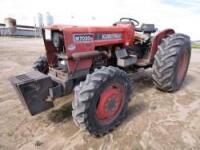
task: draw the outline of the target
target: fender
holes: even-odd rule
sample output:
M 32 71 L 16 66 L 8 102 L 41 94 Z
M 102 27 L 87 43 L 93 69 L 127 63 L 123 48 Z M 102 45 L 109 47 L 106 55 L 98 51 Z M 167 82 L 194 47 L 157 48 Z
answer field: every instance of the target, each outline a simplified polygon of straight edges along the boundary
M 158 49 L 158 47 L 162 40 L 163 39 L 167 37 L 171 34 L 173 34 L 176 32 L 172 29 L 168 29 L 164 30 L 160 32 L 153 38 L 152 43 L 149 54 L 149 59 L 152 64 L 155 55 Z

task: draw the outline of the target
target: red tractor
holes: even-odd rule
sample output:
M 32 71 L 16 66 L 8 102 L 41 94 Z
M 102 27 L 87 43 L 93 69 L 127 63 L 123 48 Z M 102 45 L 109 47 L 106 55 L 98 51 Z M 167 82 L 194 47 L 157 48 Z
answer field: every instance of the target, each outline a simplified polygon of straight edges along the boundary
M 86 129 L 92 134 L 98 136 L 104 135 L 121 123 L 125 116 L 132 93 L 132 86 L 127 72 L 133 72 L 140 68 L 147 68 L 151 67 L 153 71 L 152 76 L 156 88 L 166 92 L 171 92 L 179 90 L 185 78 L 189 65 L 191 53 L 191 44 L 189 36 L 182 34 L 178 34 L 172 29 L 168 29 L 158 32 L 153 24 L 145 24 L 139 25 L 139 21 L 129 18 L 121 18 L 119 21 L 108 27 L 87 27 L 60 25 L 52 25 L 42 30 L 46 53 L 46 57 L 41 57 L 35 62 L 34 67 L 37 71 L 11 77 L 11 82 L 16 89 L 22 102 L 33 116 L 34 115 L 53 107 L 53 99 L 66 95 L 74 89 L 74 99 L 72 103 L 72 114 L 75 124 L 82 129 Z

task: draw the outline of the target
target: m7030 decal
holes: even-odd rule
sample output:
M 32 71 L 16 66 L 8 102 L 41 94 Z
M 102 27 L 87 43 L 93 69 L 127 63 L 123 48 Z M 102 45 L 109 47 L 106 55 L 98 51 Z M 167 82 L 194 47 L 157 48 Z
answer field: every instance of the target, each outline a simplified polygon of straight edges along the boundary
M 85 41 L 93 41 L 94 39 L 92 34 L 74 34 L 73 39 L 74 37 L 74 41 L 84 42 Z

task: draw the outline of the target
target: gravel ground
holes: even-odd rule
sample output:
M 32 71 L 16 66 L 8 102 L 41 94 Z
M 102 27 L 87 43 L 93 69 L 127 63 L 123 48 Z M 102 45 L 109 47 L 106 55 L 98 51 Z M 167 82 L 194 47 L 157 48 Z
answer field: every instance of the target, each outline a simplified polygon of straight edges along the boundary
M 44 53 L 44 46 L 41 39 L 4 38 L 0 36 L 0 150 L 13 150 L 17 149 L 26 150 L 40 150 L 87 149 L 94 150 L 98 149 L 102 150 L 113 149 L 125 149 L 140 150 L 144 149 L 167 150 L 192 149 L 196 150 L 200 149 L 200 80 L 199 76 L 200 72 L 200 50 L 194 49 L 192 52 L 192 56 L 188 74 L 181 90 L 175 93 L 166 93 L 156 90 L 148 73 L 138 79 L 134 82 L 135 90 L 135 95 L 129 105 L 129 110 L 126 118 L 123 123 L 112 132 L 101 138 L 96 138 L 90 135 L 86 132 L 80 131 L 75 125 L 71 116 L 71 101 L 73 98 L 73 94 L 56 100 L 56 107 L 33 117 L 29 115 L 28 111 L 23 108 L 15 92 L 8 81 L 9 76 L 25 73 L 31 70 L 32 64 L 36 58 Z

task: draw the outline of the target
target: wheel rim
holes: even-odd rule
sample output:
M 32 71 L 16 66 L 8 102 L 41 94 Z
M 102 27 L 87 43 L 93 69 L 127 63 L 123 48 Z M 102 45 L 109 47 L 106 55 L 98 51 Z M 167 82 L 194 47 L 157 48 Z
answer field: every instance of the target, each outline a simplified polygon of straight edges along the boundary
M 101 93 L 99 100 L 96 110 L 96 119 L 102 123 L 105 124 L 109 123 L 115 119 L 118 115 L 121 110 L 121 109 L 123 105 L 124 89 L 122 85 L 113 84 L 109 86 Z
M 181 55 L 180 62 L 179 60 L 178 68 L 177 79 L 180 84 L 184 78 L 186 70 L 187 70 L 188 60 L 189 62 L 188 56 L 188 52 L 186 49 Z

